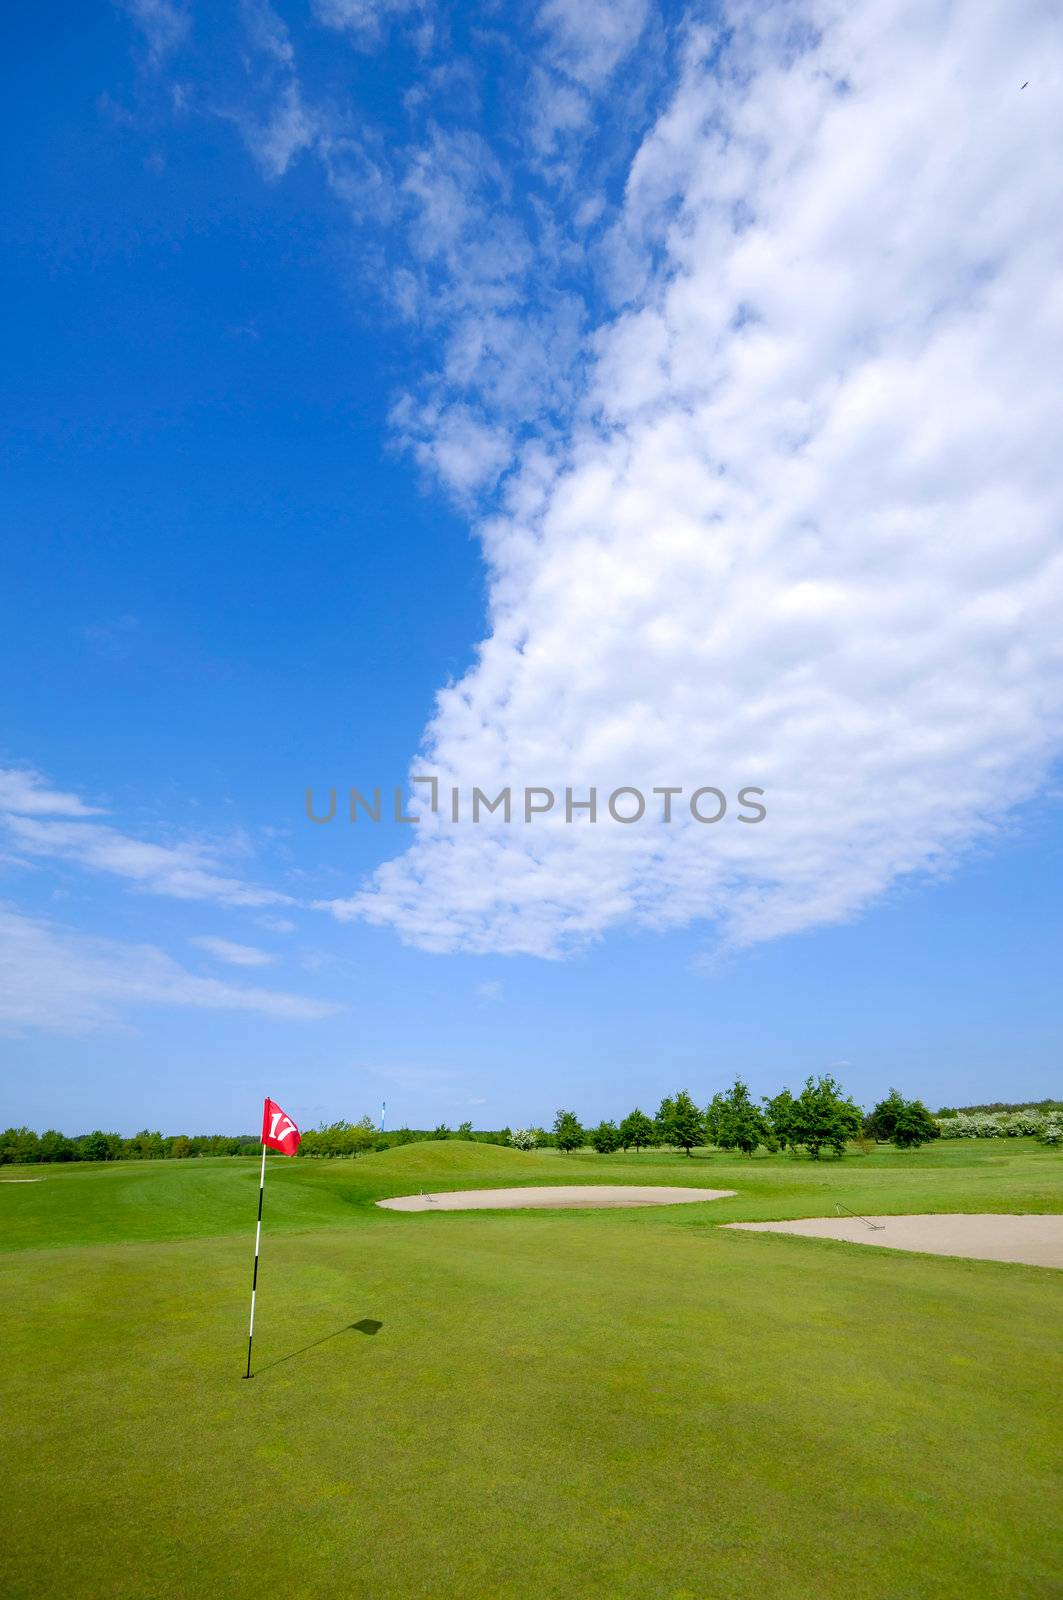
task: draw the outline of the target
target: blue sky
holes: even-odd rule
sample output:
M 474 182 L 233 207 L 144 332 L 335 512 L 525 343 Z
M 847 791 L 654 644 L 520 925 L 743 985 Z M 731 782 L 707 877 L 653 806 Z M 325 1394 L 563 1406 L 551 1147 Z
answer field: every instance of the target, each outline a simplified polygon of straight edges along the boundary
M 1061 57 L 1047 5 L 989 6 L 975 28 L 952 6 L 653 8 L 641 4 L 462 9 L 354 0 L 206 8 L 133 0 L 24 16 L 7 66 L 6 339 L 0 762 L 0 1013 L 5 1123 L 248 1129 L 266 1091 L 304 1122 L 389 1108 L 390 1122 L 546 1122 L 563 1103 L 596 1120 L 686 1085 L 704 1102 L 740 1070 L 759 1094 L 830 1068 L 864 1102 L 894 1085 L 938 1103 L 1059 1093 L 1061 506 L 1049 403 L 1061 339 L 1052 216 Z M 461 787 L 622 785 L 764 787 L 765 823 L 568 827 L 557 814 L 531 825 L 308 823 L 303 791 L 401 785 L 422 770 Z

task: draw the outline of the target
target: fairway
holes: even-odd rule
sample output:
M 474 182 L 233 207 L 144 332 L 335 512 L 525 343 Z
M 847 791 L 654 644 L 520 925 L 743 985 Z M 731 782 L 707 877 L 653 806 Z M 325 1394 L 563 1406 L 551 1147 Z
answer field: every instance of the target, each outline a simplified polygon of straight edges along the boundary
M 1057 1595 L 1058 1418 L 1063 1278 L 1046 1269 L 895 1253 L 719 1229 L 717 1220 L 825 1213 L 830 1196 L 872 1211 L 1063 1210 L 1059 1155 L 1026 1142 L 850 1157 L 839 1163 L 720 1156 L 561 1157 L 450 1142 L 421 1144 L 354 1161 L 270 1163 L 253 1382 L 240 1381 L 257 1171 L 240 1159 L 50 1169 L 38 1186 L 3 1190 L 2 1313 L 6 1524 L 3 1591 L 15 1600 L 61 1593 L 139 1600 L 207 1592 L 250 1598 L 263 1588 L 302 1597 L 519 1596 L 743 1597 Z M 730 1186 L 735 1198 L 673 1208 L 402 1216 L 374 1205 L 384 1194 L 548 1179 Z

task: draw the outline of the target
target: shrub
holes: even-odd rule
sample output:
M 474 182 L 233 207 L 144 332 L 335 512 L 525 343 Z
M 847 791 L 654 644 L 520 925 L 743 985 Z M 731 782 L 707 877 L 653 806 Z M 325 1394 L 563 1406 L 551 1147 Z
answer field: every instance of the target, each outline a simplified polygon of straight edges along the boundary
M 958 1138 L 1041 1137 L 1046 1128 L 1056 1125 L 1059 1120 L 1059 1113 L 1026 1109 L 1016 1112 L 958 1113 L 953 1116 L 935 1119 L 940 1136 L 947 1139 Z
M 535 1149 L 538 1143 L 534 1129 L 519 1128 L 510 1134 L 510 1144 L 520 1150 L 527 1151 Z

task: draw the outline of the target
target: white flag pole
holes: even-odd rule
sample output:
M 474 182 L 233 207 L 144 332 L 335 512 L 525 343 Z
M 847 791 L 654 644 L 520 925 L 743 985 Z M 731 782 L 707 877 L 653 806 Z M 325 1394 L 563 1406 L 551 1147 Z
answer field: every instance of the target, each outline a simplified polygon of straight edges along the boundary
M 263 1205 L 266 1156 L 266 1146 L 263 1142 L 255 1247 L 252 1289 L 251 1295 L 250 1318 L 247 1363 L 247 1369 L 244 1376 L 247 1380 L 252 1376 L 251 1367 L 255 1303 Z

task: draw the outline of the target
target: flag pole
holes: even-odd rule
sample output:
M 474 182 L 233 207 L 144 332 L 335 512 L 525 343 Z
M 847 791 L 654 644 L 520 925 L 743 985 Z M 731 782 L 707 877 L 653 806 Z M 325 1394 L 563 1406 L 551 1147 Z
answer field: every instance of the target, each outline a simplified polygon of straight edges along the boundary
M 250 1317 L 247 1362 L 247 1368 L 244 1377 L 249 1380 L 252 1376 L 251 1367 L 255 1305 L 264 1191 L 264 1183 L 267 1145 L 263 1142 L 255 1247 L 252 1289 L 251 1294 Z

